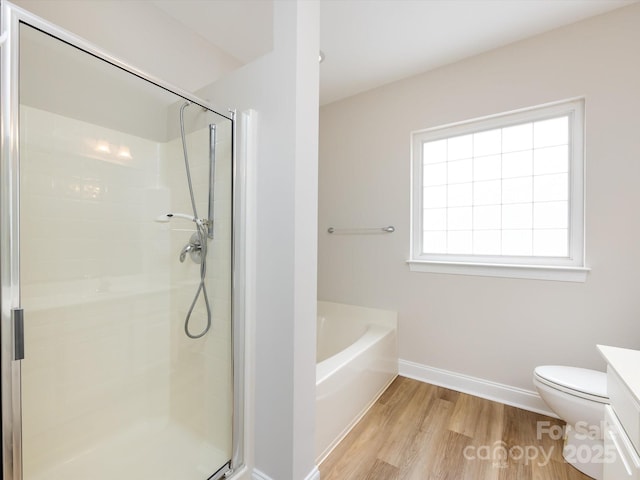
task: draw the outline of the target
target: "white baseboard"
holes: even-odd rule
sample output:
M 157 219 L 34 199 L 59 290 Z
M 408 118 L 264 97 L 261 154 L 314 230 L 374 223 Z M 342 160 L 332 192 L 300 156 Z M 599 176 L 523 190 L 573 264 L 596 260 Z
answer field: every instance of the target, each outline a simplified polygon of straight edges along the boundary
M 273 479 L 259 470 L 254 468 L 252 474 L 252 480 L 273 480 Z M 314 466 L 310 473 L 306 476 L 304 480 L 320 480 L 320 473 L 317 467 L 318 466 Z
M 557 415 L 550 410 L 535 391 L 531 391 L 462 374 L 399 359 L 399 374 L 413 379 L 447 388 L 534 412 L 557 418 Z
M 320 480 L 320 473 L 317 466 L 312 469 L 312 470 L 307 476 L 305 479 L 306 480 Z
M 259 470 L 254 468 L 251 477 L 252 480 L 272 480 L 271 477 L 270 477 Z

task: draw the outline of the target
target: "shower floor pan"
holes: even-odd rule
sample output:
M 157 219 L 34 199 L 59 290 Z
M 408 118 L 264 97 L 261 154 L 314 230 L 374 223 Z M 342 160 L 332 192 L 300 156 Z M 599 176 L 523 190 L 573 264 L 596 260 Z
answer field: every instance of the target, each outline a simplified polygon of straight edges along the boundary
M 36 472 L 25 463 L 25 480 L 152 480 L 201 480 L 209 477 L 230 460 L 228 455 L 204 440 L 200 436 L 177 423 L 170 421 L 166 423 L 158 421 L 158 426 L 150 427 L 148 423 L 134 427 L 119 435 L 110 438 L 98 446 L 83 452 L 48 469 L 40 469 Z

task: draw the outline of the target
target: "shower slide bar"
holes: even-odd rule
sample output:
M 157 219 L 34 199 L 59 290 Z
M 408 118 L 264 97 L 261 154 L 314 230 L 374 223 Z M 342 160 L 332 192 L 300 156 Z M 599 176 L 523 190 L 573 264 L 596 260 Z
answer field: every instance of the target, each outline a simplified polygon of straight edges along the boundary
M 387 227 L 371 228 L 339 228 L 329 227 L 326 231 L 330 234 L 354 235 L 363 234 L 378 234 L 391 233 L 395 232 L 395 226 L 385 226 Z

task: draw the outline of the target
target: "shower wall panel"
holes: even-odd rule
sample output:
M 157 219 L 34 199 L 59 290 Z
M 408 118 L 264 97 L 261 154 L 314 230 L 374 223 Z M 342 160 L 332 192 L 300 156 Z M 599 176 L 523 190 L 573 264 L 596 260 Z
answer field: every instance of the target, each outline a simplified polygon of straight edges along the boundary
M 23 105 L 21 109 L 21 246 L 22 301 L 28 314 L 25 342 L 28 348 L 22 367 L 23 408 L 23 444 L 25 455 L 25 478 L 34 479 L 50 475 L 67 459 L 81 456 L 125 431 L 134 436 L 140 425 L 163 425 L 169 416 L 170 311 L 168 263 L 157 259 L 168 258 L 169 237 L 153 219 L 168 206 L 168 190 L 158 184 L 161 146 L 154 142 Z
M 232 426 L 232 370 L 229 363 L 231 358 L 231 285 L 229 281 L 231 274 L 231 205 L 232 191 L 231 133 L 229 121 L 216 125 L 216 153 L 214 217 L 214 237 L 208 244 L 207 285 L 212 312 L 212 325 L 209 333 L 199 340 L 188 339 L 184 331 L 184 320 L 198 285 L 199 265 L 187 259 L 183 264 L 178 261 L 178 253 L 195 230 L 190 223 L 171 223 L 171 276 L 176 287 L 171 294 L 172 311 L 171 342 L 170 410 L 172 419 L 200 435 L 222 451 L 228 450 Z M 195 198 L 199 217 L 206 218 L 208 213 L 209 177 L 209 125 L 186 135 Z M 185 171 L 181 139 L 177 138 L 165 144 L 164 154 L 170 197 L 171 211 L 192 213 Z M 196 305 L 189 328 L 192 333 L 200 333 L 206 325 L 206 312 L 202 298 Z M 187 118 L 187 124 L 199 120 Z M 217 412 L 214 418 L 209 414 L 212 410 Z

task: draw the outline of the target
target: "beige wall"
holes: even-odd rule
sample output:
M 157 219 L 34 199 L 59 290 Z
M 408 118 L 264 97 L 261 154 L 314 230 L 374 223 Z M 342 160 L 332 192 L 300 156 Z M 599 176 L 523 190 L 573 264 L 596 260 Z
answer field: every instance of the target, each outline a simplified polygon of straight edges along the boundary
M 635 211 L 640 205 L 640 64 L 637 47 L 640 43 L 640 5 L 633 5 L 341 101 L 321 108 L 320 141 L 319 232 L 319 299 L 398 310 L 400 359 L 531 390 L 531 372 L 537 364 L 556 363 L 595 368 L 605 368 L 594 347 L 598 343 L 640 348 L 640 290 L 636 269 L 640 264 L 640 216 Z M 405 262 L 409 257 L 410 131 L 579 96 L 586 98 L 586 263 L 593 269 L 585 283 L 574 283 L 410 272 Z M 330 226 L 396 226 L 395 234 L 368 236 L 329 236 L 325 230 Z

